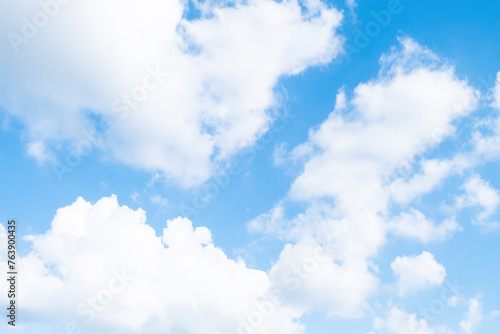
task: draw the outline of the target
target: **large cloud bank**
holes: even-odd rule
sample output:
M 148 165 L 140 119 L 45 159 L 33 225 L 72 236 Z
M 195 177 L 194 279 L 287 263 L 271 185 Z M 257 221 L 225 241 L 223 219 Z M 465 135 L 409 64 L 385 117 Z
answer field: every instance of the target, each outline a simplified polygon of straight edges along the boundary
M 189 20 L 188 2 L 152 0 L 142 1 L 60 1 L 55 0 L 14 2 L 2 0 L 0 19 L 1 46 L 0 63 L 0 107 L 18 118 L 26 127 L 27 151 L 41 163 L 48 162 L 55 164 L 57 173 L 61 178 L 77 166 L 79 160 L 71 156 L 75 152 L 81 157 L 96 149 L 102 150 L 106 156 L 136 167 L 159 172 L 176 183 L 186 186 L 193 186 L 209 178 L 224 160 L 239 150 L 251 145 L 265 132 L 275 116 L 273 110 L 280 103 L 280 95 L 275 88 L 279 77 L 299 73 L 309 66 L 327 63 L 341 51 L 341 38 L 335 33 L 343 15 L 319 1 L 299 2 L 295 0 L 279 2 L 264 0 L 244 2 L 236 1 L 225 4 L 206 2 L 199 18 Z
M 270 282 L 265 272 L 248 268 L 243 261 L 237 262 L 227 258 L 223 251 L 212 243 L 210 231 L 204 227 L 193 228 L 192 222 L 184 218 L 168 220 L 161 236 L 156 236 L 153 228 L 146 224 L 145 212 L 118 205 L 117 197 L 111 196 L 92 204 L 80 198 L 71 205 L 58 210 L 49 230 L 43 234 L 24 237 L 32 243 L 32 251 L 19 260 L 19 295 L 20 314 L 32 321 L 22 321 L 20 329 L 30 334 L 45 329 L 51 332 L 64 332 L 66 327 L 95 332 L 123 332 L 214 333 L 302 333 L 303 327 L 296 320 L 301 314 L 295 310 L 270 300 Z M 5 228 L 0 224 L 0 238 L 3 247 L 6 240 Z M 6 267 L 6 258 L 0 259 L 0 266 Z M 268 315 L 264 322 L 260 318 L 263 313 Z M 2 303 L 8 301 L 2 293 Z

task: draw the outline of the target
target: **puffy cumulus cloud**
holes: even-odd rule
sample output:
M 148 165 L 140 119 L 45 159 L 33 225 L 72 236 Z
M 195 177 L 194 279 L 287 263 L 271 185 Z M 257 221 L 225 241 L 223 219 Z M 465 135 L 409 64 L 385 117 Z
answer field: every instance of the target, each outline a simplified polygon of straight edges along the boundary
M 462 332 L 469 333 L 474 333 L 474 329 L 481 324 L 483 319 L 482 308 L 482 303 L 479 296 L 474 297 L 469 300 L 468 311 L 465 313 L 464 318 L 460 323 L 460 328 Z
M 419 164 L 419 171 L 407 179 L 400 177 L 390 184 L 391 197 L 397 204 L 407 205 L 422 195 L 427 193 L 433 190 L 440 185 L 442 181 L 451 175 L 461 173 L 465 170 L 474 166 L 479 161 L 476 156 L 472 154 L 459 153 L 452 158 L 446 159 L 439 158 L 431 159 L 422 159 Z M 402 170 L 410 166 L 410 162 L 404 161 Z
M 492 187 L 488 182 L 482 179 L 478 175 L 474 175 L 465 182 L 464 187 L 467 195 L 463 198 L 459 199 L 459 205 L 463 205 L 465 206 L 469 205 L 480 206 L 484 209 L 484 212 L 480 214 L 480 219 L 485 219 L 492 215 L 496 210 L 500 203 L 500 196 L 497 190 Z
M 341 90 L 338 94 L 335 109 L 323 123 L 310 131 L 308 141 L 298 146 L 285 156 L 280 152 L 280 158 L 302 164 L 304 169 L 293 182 L 286 198 L 280 200 L 272 210 L 257 217 L 248 224 L 249 231 L 275 235 L 290 242 L 281 255 L 270 274 L 274 285 L 285 286 L 283 282 L 274 278 L 286 275 L 287 271 L 301 265 L 308 243 L 316 243 L 329 255 L 329 259 L 291 294 L 296 302 L 306 306 L 313 304 L 323 305 L 332 315 L 355 316 L 362 312 L 368 299 L 377 289 L 377 268 L 371 261 L 385 241 L 388 231 L 427 242 L 447 238 L 460 227 L 452 220 L 436 225 L 415 210 L 400 214 L 391 212 L 389 205 L 396 199 L 391 184 L 402 178 L 397 174 L 401 166 L 414 160 L 416 156 L 429 148 L 437 146 L 445 138 L 455 134 L 454 120 L 473 111 L 477 105 L 478 93 L 463 80 L 456 77 L 454 69 L 429 50 L 408 38 L 401 38 L 399 47 L 381 57 L 381 70 L 377 78 L 358 85 L 352 93 Z M 443 175 L 447 168 L 429 165 L 429 172 L 443 169 Z M 435 277 L 429 279 L 435 283 L 442 273 L 438 270 Z M 323 285 L 328 275 L 335 284 Z M 325 286 L 321 293 L 315 288 Z M 306 207 L 297 213 L 296 207 Z M 433 187 L 428 186 L 420 192 Z
M 377 269 L 368 258 L 384 238 L 382 220 L 365 212 L 360 212 L 358 216 L 350 218 L 338 218 L 338 211 L 325 203 L 315 203 L 303 213 L 292 219 L 286 219 L 284 215 L 285 207 L 278 205 L 269 213 L 261 216 L 249 223 L 249 230 L 254 232 L 258 231 L 279 236 L 285 240 L 294 241 L 284 247 L 279 258 L 269 273 L 273 287 L 285 292 L 286 299 L 290 304 L 304 312 L 319 308 L 325 310 L 330 316 L 349 317 L 359 317 L 367 307 L 366 299 L 376 292 L 379 280 L 376 276 Z M 360 221 L 366 218 L 371 222 L 367 225 L 353 224 L 354 219 Z
M 207 1 L 203 16 L 187 20 L 188 2 L 149 0 L 139 3 L 132 1 L 64 1 L 58 0 L 11 2 L 2 0 L 0 31 L 5 38 L 1 40 L 0 73 L 3 79 L 0 85 L 0 107 L 23 121 L 27 128 L 29 153 L 42 162 L 47 161 L 48 151 L 68 142 L 79 155 L 85 155 L 92 149 L 101 149 L 105 155 L 136 167 L 157 171 L 185 186 L 195 185 L 207 179 L 222 162 L 237 151 L 254 143 L 267 129 L 273 118 L 273 108 L 279 105 L 279 94 L 273 90 L 280 76 L 297 74 L 309 66 L 327 63 L 341 51 L 342 38 L 335 32 L 342 18 L 340 12 L 318 1 L 312 2 L 262 0 L 221 2 Z M 59 153 L 60 175 L 76 164 L 65 160 L 72 150 L 62 148 Z
M 463 187 L 465 191 L 464 195 L 457 197 L 456 202 L 456 206 L 460 208 L 472 206 L 481 207 L 483 211 L 478 214 L 477 218 L 473 223 L 482 226 L 484 230 L 495 230 L 498 226 L 498 222 L 490 221 L 490 217 L 497 211 L 500 205 L 500 195 L 496 189 L 491 186 L 488 182 L 482 179 L 478 175 L 474 175 L 465 182 Z
M 370 334 L 384 333 L 385 334 L 399 334 L 403 333 L 408 334 L 453 334 L 454 332 L 445 326 L 438 326 L 434 327 L 429 325 L 425 319 L 418 319 L 416 314 L 409 314 L 402 310 L 394 306 L 389 312 L 389 314 L 384 318 L 377 317 L 374 321 L 373 328 L 375 329 Z
M 378 280 L 372 272 L 373 271 L 365 261 L 351 261 L 343 263 L 325 248 L 311 240 L 286 245 L 281 253 L 276 265 L 270 271 L 269 276 L 273 286 L 283 292 L 283 298 L 287 304 L 305 312 L 319 307 L 327 310 L 329 316 L 354 317 L 361 316 L 363 311 L 367 306 L 365 298 L 375 290 L 378 284 Z
M 403 333 L 408 334 L 454 334 L 459 332 L 457 332 L 444 325 L 431 326 L 425 319 L 420 319 L 414 314 L 410 314 L 394 306 L 388 313 L 385 318 L 380 317 L 376 317 L 373 324 L 373 331 L 369 334 L 388 334 L 392 333 L 397 334 Z M 481 324 L 484 319 L 482 308 L 481 295 L 468 299 L 468 310 L 464 315 L 464 319 L 459 323 L 460 333 L 475 333 L 476 328 Z
M 296 179 L 289 194 L 294 199 L 306 199 L 327 196 L 336 198 L 340 205 L 347 207 L 360 206 L 377 210 L 383 209 L 387 198 L 381 179 L 389 175 L 400 165 L 422 151 L 438 144 L 447 136 L 453 134 L 455 129 L 451 122 L 459 116 L 463 116 L 474 109 L 477 101 L 476 92 L 463 81 L 456 78 L 451 67 L 435 65 L 432 61 L 434 56 L 426 49 L 417 45 L 411 40 L 403 39 L 401 51 L 392 53 L 382 58 L 383 68 L 388 67 L 378 79 L 358 85 L 350 102 L 345 110 L 335 110 L 317 130 L 311 131 L 310 141 L 316 148 L 316 154 L 306 163 L 303 174 Z M 371 196 L 376 192 L 384 196 Z
M 41 325 L 49 323 L 53 326 L 47 330 L 54 332 L 64 331 L 65 323 L 58 324 L 64 319 L 82 330 L 95 332 L 117 330 L 127 333 L 135 331 L 173 333 L 236 333 L 241 319 L 247 319 L 269 294 L 270 282 L 265 272 L 250 269 L 243 263 L 228 259 L 222 250 L 213 244 L 210 231 L 204 227 L 193 228 L 191 221 L 184 218 L 169 220 L 160 237 L 156 236 L 153 228 L 147 225 L 145 212 L 118 205 L 116 197 L 112 196 L 92 204 L 80 198 L 71 205 L 58 210 L 49 230 L 43 234 L 25 237 L 32 243 L 32 251 L 19 259 L 19 271 L 23 273 L 18 287 L 23 292 L 19 300 L 22 314 L 31 322 L 26 321 L 25 333 L 38 333 Z M 251 328 L 251 333 L 276 333 L 278 327 L 282 333 L 303 333 L 303 326 L 294 320 L 301 314 L 276 302 L 273 306 L 274 311 L 259 327 Z M 5 229 L 0 225 L 1 241 L 5 240 Z M 5 266 L 5 258 L 0 263 Z M 44 319 L 43 324 L 37 319 Z
M 425 288 L 441 285 L 446 275 L 444 266 L 437 262 L 433 254 L 425 251 L 419 255 L 411 256 L 402 256 L 398 257 L 391 263 L 391 267 L 398 280 L 397 285 L 399 293 L 402 296 L 412 293 Z
M 391 197 L 397 204 L 407 205 L 420 196 L 431 191 L 441 184 L 443 180 L 452 175 L 457 175 L 462 176 L 464 171 L 471 170 L 476 166 L 488 161 L 496 160 L 500 159 L 500 118 L 496 118 L 492 117 L 485 121 L 478 122 L 471 134 L 473 138 L 466 144 L 472 147 L 468 150 L 460 151 L 450 158 L 438 158 L 428 159 L 422 158 L 419 162 L 419 169 L 418 173 L 409 173 L 410 177 L 406 179 L 402 177 L 396 179 L 391 185 Z M 491 90 L 492 101 L 491 106 L 500 110 L 500 71 L 497 75 L 496 85 Z M 421 145 L 421 154 L 428 148 L 435 144 L 435 140 L 431 139 Z M 413 161 L 409 159 L 404 161 L 401 169 L 406 173 L 405 169 L 411 169 Z
M 463 230 L 454 219 L 445 219 L 442 223 L 438 224 L 428 218 L 421 212 L 412 208 L 408 212 L 404 212 L 392 219 L 389 223 L 390 231 L 396 235 L 403 237 L 416 239 L 425 243 L 435 241 L 442 241 L 447 239 L 457 231 Z

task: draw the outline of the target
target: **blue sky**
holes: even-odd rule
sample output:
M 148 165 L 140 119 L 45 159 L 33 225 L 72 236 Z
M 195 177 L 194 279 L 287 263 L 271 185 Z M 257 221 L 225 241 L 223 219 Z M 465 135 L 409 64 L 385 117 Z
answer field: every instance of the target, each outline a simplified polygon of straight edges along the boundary
M 498 39 L 500 3 L 493 1 L 327 1 L 218 1 L 192 2 L 151 0 L 142 4 L 116 1 L 59 4 L 56 0 L 15 4 L 2 0 L 0 56 L 1 183 L 2 226 L 10 218 L 17 218 L 20 263 L 19 331 L 23 333 L 60 333 L 69 322 L 89 333 L 322 333 L 478 333 L 495 333 L 500 327 L 498 272 L 500 208 L 500 76 Z M 104 296 L 115 271 L 128 271 L 135 279 L 98 308 L 87 305 L 88 298 Z M 86 151 L 69 157 L 89 142 L 85 134 L 94 129 L 100 140 Z M 317 265 L 304 277 L 290 273 L 307 263 Z M 107 133 L 98 123 L 106 119 L 115 129 Z M 96 315 L 86 318 L 78 308 L 83 304 Z M 117 106 L 127 106 L 124 95 L 132 96 L 126 116 Z M 29 21 L 38 31 L 27 37 L 25 24 Z M 0 226 L 0 247 L 5 248 L 5 230 Z M 281 291 L 284 297 L 274 302 L 272 292 Z M 255 313 L 261 316 L 264 323 L 252 323 Z M 450 291 L 450 283 L 462 287 Z M 1 305 L 8 301 L 2 292 Z

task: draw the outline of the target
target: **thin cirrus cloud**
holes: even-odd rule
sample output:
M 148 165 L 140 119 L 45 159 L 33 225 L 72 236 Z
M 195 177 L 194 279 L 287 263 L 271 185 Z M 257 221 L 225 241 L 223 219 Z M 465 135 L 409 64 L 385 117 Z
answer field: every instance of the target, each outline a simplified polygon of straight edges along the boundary
M 196 19 L 185 19 L 188 12 L 187 2 L 148 0 L 139 4 L 135 1 L 52 1 L 42 2 L 34 1 L 12 2 L 1 0 L 0 32 L 7 37 L 1 40 L 0 73 L 3 79 L 0 88 L 0 107 L 21 121 L 26 128 L 28 153 L 40 162 L 54 162 L 57 155 L 56 173 L 62 176 L 76 166 L 66 161 L 71 150 L 55 150 L 67 141 L 82 156 L 92 149 L 99 149 L 107 156 L 129 165 L 160 173 L 174 182 L 187 187 L 206 181 L 223 161 L 239 150 L 252 145 L 267 129 L 274 117 L 272 110 L 279 105 L 280 97 L 275 87 L 279 77 L 300 73 L 309 66 L 327 63 L 342 51 L 342 39 L 335 31 L 341 24 L 342 13 L 319 2 L 310 2 L 257 0 L 244 3 L 237 1 L 228 5 L 207 2 L 202 16 Z

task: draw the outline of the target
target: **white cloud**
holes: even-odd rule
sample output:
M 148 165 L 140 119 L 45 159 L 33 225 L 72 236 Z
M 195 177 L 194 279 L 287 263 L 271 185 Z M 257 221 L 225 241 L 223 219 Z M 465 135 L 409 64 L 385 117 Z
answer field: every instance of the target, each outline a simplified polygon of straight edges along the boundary
M 167 199 L 162 196 L 158 194 L 156 194 L 150 196 L 150 201 L 153 203 L 163 207 L 167 207 L 169 204 L 169 203 L 168 199 Z
M 374 331 L 370 332 L 370 334 L 391 334 L 389 333 L 398 334 L 404 333 L 407 334 L 454 334 L 456 332 L 445 325 L 440 325 L 432 326 L 424 319 L 420 319 L 414 314 L 409 314 L 402 310 L 396 307 L 393 307 L 385 318 L 377 317 L 373 324 Z M 475 333 L 476 328 L 481 324 L 484 318 L 482 311 L 482 304 L 480 300 L 480 296 L 477 296 L 468 300 L 468 311 L 465 313 L 464 318 L 459 324 L 460 331 L 468 334 Z M 456 306 L 458 302 L 457 300 L 452 307 Z
M 341 51 L 341 38 L 335 33 L 342 16 L 338 11 L 319 2 L 255 0 L 248 2 L 206 2 L 207 15 L 191 21 L 184 19 L 188 4 L 183 1 L 150 0 L 139 3 L 135 1 L 72 1 L 64 5 L 49 0 L 54 15 L 43 28 L 32 27 L 31 36 L 13 50 L 7 37 L 0 41 L 4 51 L 0 56 L 0 70 L 3 79 L 0 85 L 0 107 L 21 120 L 27 126 L 29 143 L 50 143 L 53 150 L 61 142 L 71 142 L 75 149 L 81 151 L 88 141 L 84 132 L 95 127 L 99 118 L 108 119 L 116 129 L 106 134 L 104 141 L 97 140 L 91 148 L 102 150 L 106 156 L 137 167 L 159 172 L 185 186 L 195 185 L 209 178 L 221 161 L 243 148 L 253 144 L 267 129 L 273 118 L 271 110 L 279 104 L 279 96 L 273 90 L 280 77 L 299 73 L 309 66 L 327 63 Z M 46 16 L 37 1 L 12 2 L 1 0 L 3 10 L 0 16 L 1 35 L 30 33 L 29 22 Z M 66 164 L 67 151 L 65 143 L 59 153 L 59 162 Z M 164 76 L 152 72 L 165 72 Z
M 355 5 L 357 5 L 355 0 L 346 0 L 346 3 L 348 7 L 352 10 L 357 6 Z
M 317 153 L 305 166 L 304 173 L 297 178 L 293 184 L 289 195 L 294 199 L 303 199 L 327 196 L 336 197 L 342 206 L 354 203 L 363 203 L 363 208 L 377 209 L 384 208 L 386 195 L 373 196 L 374 192 L 383 193 L 380 179 L 389 174 L 405 159 L 410 159 L 421 150 L 421 145 L 433 139 L 433 146 L 437 145 L 443 138 L 454 133 L 454 128 L 451 121 L 458 116 L 468 113 L 475 107 L 476 93 L 464 82 L 456 79 L 450 67 L 429 67 L 422 64 L 422 58 L 430 52 L 406 40 L 402 40 L 403 50 L 382 58 L 392 63 L 383 63 L 384 67 L 390 67 L 380 78 L 358 86 L 350 103 L 351 110 L 347 118 L 338 109 L 316 130 L 311 132 L 310 141 L 317 149 Z M 329 169 L 336 173 L 327 173 Z
M 464 171 L 484 162 L 494 160 L 500 159 L 500 117 L 495 119 L 486 119 L 478 122 L 482 127 L 486 128 L 489 134 L 485 134 L 478 130 L 474 130 L 471 141 L 473 148 L 467 152 L 460 152 L 452 158 L 444 159 L 423 159 L 420 162 L 420 172 L 412 175 L 408 180 L 403 177 L 397 178 L 391 185 L 391 193 L 393 198 L 396 203 L 406 205 L 423 194 L 427 193 L 437 187 L 443 180 L 451 175 L 461 175 Z M 491 106 L 500 110 L 500 71 L 497 75 L 496 85 L 492 90 L 492 101 Z M 496 228 L 496 222 L 490 223 L 483 222 L 479 223 L 485 225 L 485 230 Z M 422 153 L 428 148 L 434 144 L 432 139 L 422 145 Z M 403 169 L 410 169 L 413 161 L 409 160 L 403 160 Z
M 468 179 L 464 186 L 466 192 L 466 196 L 460 199 L 459 206 L 480 206 L 485 210 L 481 214 L 479 218 L 481 219 L 485 219 L 495 212 L 498 207 L 500 203 L 500 196 L 497 190 L 492 187 L 488 182 L 482 179 L 478 175 L 474 175 Z
M 417 239 L 425 243 L 435 241 L 442 241 L 448 238 L 456 232 L 462 230 L 462 229 L 454 219 L 446 219 L 440 224 L 435 224 L 435 222 L 427 218 L 424 214 L 417 210 L 411 208 L 408 212 L 404 212 L 392 219 L 389 223 L 390 231 L 396 235 L 403 237 Z
M 448 300 L 447 302 L 447 306 L 452 307 L 456 307 L 461 300 L 461 298 L 460 297 L 456 295 L 452 295 Z
M 481 158 L 484 161 L 500 159 L 500 117 L 497 115 L 496 119 L 487 123 L 487 127 L 492 133 L 486 135 L 478 131 L 474 133 L 473 141 L 474 145 L 474 154 Z M 492 100 L 491 106 L 500 111 L 500 71 L 497 75 L 496 85 L 493 87 Z
M 490 217 L 497 211 L 500 205 L 500 193 L 486 181 L 482 179 L 477 175 L 472 175 L 465 183 L 463 187 L 465 190 L 465 195 L 457 197 L 456 202 L 457 208 L 476 206 L 482 208 L 482 212 L 478 214 L 477 219 L 473 223 L 483 227 L 483 230 L 495 230 L 498 226 L 498 222 L 494 221 L 490 221 Z
M 377 317 L 374 322 L 373 327 L 375 331 L 370 333 L 373 334 L 377 333 L 392 334 L 451 334 L 454 332 L 444 326 L 439 326 L 433 327 L 429 325 L 425 319 L 418 319 L 415 314 L 409 314 L 402 310 L 396 307 L 393 307 L 386 318 Z
M 491 311 L 488 315 L 490 317 L 495 317 L 493 318 L 500 316 L 500 311 L 496 310 L 495 311 Z
M 136 191 L 134 191 L 131 196 L 131 197 L 134 202 L 137 201 L 138 196 L 139 198 L 139 193 Z
M 317 244 L 329 254 L 331 260 L 324 262 L 325 272 L 330 272 L 343 291 L 331 296 L 329 291 L 336 292 L 335 286 L 320 295 L 321 279 L 325 273 L 311 274 L 311 280 L 305 280 L 302 287 L 290 295 L 306 308 L 313 304 L 321 305 L 331 314 L 346 316 L 357 316 L 365 309 L 367 300 L 377 291 L 376 266 L 370 262 L 385 241 L 389 229 L 407 237 L 415 237 L 425 242 L 444 239 L 459 228 L 452 220 L 437 225 L 415 214 L 402 224 L 390 226 L 391 216 L 389 205 L 392 197 L 390 183 L 399 166 L 405 161 L 410 161 L 424 150 L 437 146 L 445 137 L 455 134 L 454 120 L 472 111 L 476 106 L 478 93 L 464 81 L 457 78 L 452 67 L 447 65 L 429 50 L 408 38 L 402 38 L 399 46 L 381 58 L 381 70 L 377 78 L 358 85 L 352 94 L 339 90 L 335 109 L 321 125 L 310 130 L 309 139 L 292 150 L 289 157 L 291 162 L 305 161 L 302 173 L 295 179 L 286 197 L 278 202 L 272 210 L 259 216 L 248 224 L 250 231 L 274 235 L 293 243 L 285 248 L 271 273 L 277 272 L 284 273 L 302 262 L 304 245 Z M 430 277 L 422 275 L 420 284 L 439 284 L 444 274 L 440 265 L 429 262 L 430 269 L 435 270 Z M 416 259 L 428 259 L 425 254 Z M 297 207 L 307 207 L 297 212 Z M 423 226 L 426 230 L 416 231 Z
M 469 299 L 469 306 L 468 310 L 464 316 L 464 319 L 460 323 L 460 327 L 462 331 L 469 334 L 474 333 L 474 329 L 481 323 L 483 319 L 482 310 L 482 303 L 480 300 L 480 296 L 475 296 L 477 297 Z
M 280 166 L 284 165 L 286 161 L 285 157 L 286 153 L 286 145 L 283 143 L 275 145 L 273 152 L 273 161 L 275 166 Z
M 378 285 L 378 280 L 371 269 L 369 264 L 363 261 L 352 261 L 344 263 L 338 260 L 335 254 L 313 241 L 304 241 L 294 244 L 289 244 L 284 247 L 277 262 L 270 271 L 269 275 L 272 285 L 284 293 L 284 300 L 290 305 L 305 312 L 320 308 L 325 309 L 329 316 L 352 317 L 358 317 L 363 315 L 363 311 L 367 308 L 366 297 L 373 294 Z
M 36 160 L 38 164 L 43 164 L 50 161 L 54 161 L 56 159 L 55 158 L 51 152 L 47 150 L 44 143 L 40 141 L 36 141 L 38 142 L 32 142 L 28 143 L 27 148 L 27 153 Z
M 146 224 L 145 212 L 140 209 L 135 211 L 119 204 L 114 196 L 92 204 L 80 198 L 72 205 L 59 209 L 52 222 L 51 229 L 43 234 L 25 237 L 32 243 L 32 251 L 19 259 L 19 272 L 23 273 L 18 285 L 21 292 L 19 312 L 28 319 L 24 333 L 38 333 L 41 326 L 47 322 L 54 326 L 62 319 L 74 321 L 82 330 L 95 332 L 104 331 L 108 326 L 125 333 L 132 331 L 156 332 L 211 333 L 236 333 L 241 319 L 246 319 L 261 301 L 267 298 L 271 285 L 265 272 L 249 269 L 244 263 L 228 259 L 222 250 L 213 244 L 210 231 L 204 227 L 193 228 L 192 223 L 183 217 L 169 220 L 160 237 L 155 235 L 155 230 Z M 301 314 L 279 304 L 274 304 L 274 313 L 268 317 L 263 325 L 255 329 L 256 334 L 278 333 L 303 333 L 303 326 L 294 320 Z M 5 229 L 0 225 L 1 244 L 5 246 Z M 63 322 L 60 328 L 49 327 L 48 331 L 57 332 L 64 330 Z M 0 257 L 0 266 L 5 267 L 5 259 Z M 2 294 L 1 298 L 4 302 L 6 297 Z M 43 319 L 43 324 L 37 319 Z
M 466 169 L 471 167 L 478 161 L 473 157 L 459 153 L 453 159 L 421 159 L 419 173 L 414 174 L 407 180 L 403 177 L 399 177 L 390 184 L 391 196 L 396 203 L 406 205 L 420 196 L 429 192 L 436 188 L 443 180 L 453 174 L 461 173 Z M 410 161 L 404 161 L 407 169 Z
M 391 263 L 391 267 L 398 280 L 397 285 L 400 296 L 405 296 L 422 289 L 441 285 L 446 275 L 445 269 L 443 265 L 439 264 L 431 253 L 424 251 L 419 255 L 398 257 Z
M 492 106 L 498 109 L 500 109 L 500 72 L 498 72 L 497 75 L 496 80 L 496 84 L 494 88 L 493 89 L 493 101 Z
M 265 213 L 249 222 L 247 226 L 248 231 L 254 233 L 262 233 L 278 235 L 285 234 L 287 229 L 286 226 L 281 226 L 284 221 L 284 206 L 278 203 L 269 213 Z

